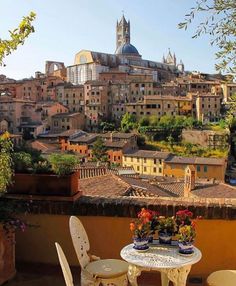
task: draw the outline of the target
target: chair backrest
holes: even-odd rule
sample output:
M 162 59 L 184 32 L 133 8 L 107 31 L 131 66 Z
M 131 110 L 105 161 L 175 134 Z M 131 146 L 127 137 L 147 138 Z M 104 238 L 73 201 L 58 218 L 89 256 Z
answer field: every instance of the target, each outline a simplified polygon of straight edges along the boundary
M 64 253 L 60 245 L 56 242 L 55 241 L 55 245 L 56 247 L 59 260 L 62 270 L 66 284 L 66 286 L 74 286 L 73 281 L 73 279 L 69 265 Z
M 70 219 L 69 224 L 71 236 L 74 248 L 81 267 L 81 268 L 85 268 L 86 266 L 90 261 L 90 259 L 87 252 L 89 251 L 90 247 L 88 237 L 86 232 L 81 221 L 76 217 L 71 215 Z

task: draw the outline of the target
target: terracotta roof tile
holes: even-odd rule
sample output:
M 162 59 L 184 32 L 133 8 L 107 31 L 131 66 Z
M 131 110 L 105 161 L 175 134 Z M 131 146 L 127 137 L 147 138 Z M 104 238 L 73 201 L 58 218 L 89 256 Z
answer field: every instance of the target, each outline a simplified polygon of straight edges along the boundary
M 80 180 L 80 188 L 83 194 L 83 196 L 98 196 L 102 197 L 119 196 L 123 196 L 130 187 L 130 185 L 120 178 L 112 174 L 108 174 L 103 176 L 93 177 L 89 178 Z

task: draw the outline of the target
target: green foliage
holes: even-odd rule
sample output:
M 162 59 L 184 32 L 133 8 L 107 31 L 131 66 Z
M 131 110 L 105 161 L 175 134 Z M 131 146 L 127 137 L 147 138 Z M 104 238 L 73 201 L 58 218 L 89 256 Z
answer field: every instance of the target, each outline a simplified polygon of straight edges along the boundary
M 136 117 L 132 114 L 126 113 L 122 118 L 121 123 L 121 127 L 122 131 L 127 133 L 131 131 L 137 127 Z
M 96 141 L 94 143 L 92 149 L 93 160 L 96 162 L 107 162 L 108 160 L 107 149 L 102 138 L 100 137 L 98 137 Z
M 228 150 L 227 148 L 219 149 L 212 149 L 198 145 L 190 143 L 184 142 L 176 144 L 171 143 L 166 141 L 155 142 L 151 141 L 147 141 L 145 145 L 145 149 L 169 152 L 179 156 L 189 157 L 193 156 L 217 158 L 227 158 L 228 154 Z
M 200 24 L 198 24 L 193 38 L 196 38 L 206 34 L 210 35 L 211 39 L 211 44 L 217 46 L 218 50 L 216 53 L 216 59 L 219 61 L 216 65 L 216 70 L 221 71 L 227 71 L 236 74 L 236 48 L 235 50 L 236 42 L 236 4 L 235 0 L 196 0 L 196 4 L 189 13 L 185 15 L 184 23 L 179 23 L 179 28 L 186 30 L 191 23 L 196 19 L 196 15 L 199 13 L 205 17 L 203 21 L 201 20 Z
M 225 120 L 229 127 L 231 131 L 235 130 L 236 124 L 236 119 L 235 121 L 236 113 L 236 94 L 233 94 L 229 99 L 228 104 L 228 108 L 225 118 Z
M 176 232 L 177 229 L 175 219 L 174 217 L 165 217 L 159 216 L 158 221 L 158 223 L 157 228 L 159 232 L 170 233 L 172 234 Z
M 145 142 L 146 140 L 144 136 L 140 135 L 138 135 L 137 138 L 137 143 L 138 147 L 142 147 L 145 146 Z
M 28 172 L 31 167 L 32 169 L 32 158 L 30 154 L 25 152 L 14 152 L 12 155 L 14 168 L 16 172 Z
M 63 176 L 71 174 L 79 163 L 79 161 L 77 157 L 73 155 L 65 154 L 56 154 L 56 153 L 49 156 L 49 162 L 51 163 L 52 171 L 59 176 Z
M 36 17 L 36 14 L 32 11 L 28 16 L 24 17 L 17 28 L 11 31 L 9 31 L 10 35 L 10 39 L 6 40 L 4 40 L 0 39 L 0 65 L 3 65 L 3 60 L 6 56 L 11 54 L 12 52 L 13 51 L 17 49 L 18 45 L 23 45 L 25 40 L 30 34 L 34 32 L 34 28 L 32 24 Z
M 29 146 L 24 142 L 23 143 L 23 144 L 19 146 L 14 147 L 14 151 L 17 152 L 22 152 L 29 153 L 31 156 L 33 164 L 34 163 L 40 161 L 42 161 L 42 157 L 41 156 L 42 152 L 39 150 L 33 148 Z
M 111 122 L 108 122 L 104 121 L 100 123 L 100 128 L 103 132 L 108 131 L 114 131 L 115 129 L 115 124 Z
M 140 118 L 142 119 L 139 120 L 139 124 L 140 128 L 142 126 L 150 126 L 149 116 L 148 118 L 148 116 L 144 116 Z
M 42 158 L 41 160 L 33 164 L 33 172 L 37 174 L 48 174 L 52 173 L 51 165 L 48 160 Z
M 11 182 L 13 173 L 12 162 L 11 153 L 13 149 L 13 145 L 7 133 L 6 133 L 0 136 L 0 193 L 3 192 L 5 192 L 7 187 Z

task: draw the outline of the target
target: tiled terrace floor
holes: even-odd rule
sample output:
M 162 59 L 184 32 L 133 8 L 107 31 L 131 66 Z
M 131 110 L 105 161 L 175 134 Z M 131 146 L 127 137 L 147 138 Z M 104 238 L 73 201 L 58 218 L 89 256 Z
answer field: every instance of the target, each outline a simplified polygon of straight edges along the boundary
M 45 266 L 33 264 L 21 264 L 16 266 L 18 270 L 16 275 L 14 279 L 3 285 L 6 286 L 51 286 L 53 285 L 58 286 L 65 286 L 64 279 L 60 268 L 53 266 Z M 139 286 L 161 286 L 159 273 L 153 273 L 143 272 L 141 276 L 138 281 Z M 71 268 L 72 272 L 75 286 L 80 286 L 79 281 L 77 274 L 79 272 L 79 268 Z M 204 286 L 205 284 L 188 283 L 187 286 Z

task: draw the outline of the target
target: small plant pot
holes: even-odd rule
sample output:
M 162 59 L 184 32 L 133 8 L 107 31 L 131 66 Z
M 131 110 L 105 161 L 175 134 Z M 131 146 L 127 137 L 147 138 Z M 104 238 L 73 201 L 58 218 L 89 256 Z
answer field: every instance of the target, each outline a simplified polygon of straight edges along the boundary
M 172 233 L 160 232 L 158 233 L 159 235 L 159 243 L 162 244 L 171 244 L 172 238 Z
M 148 243 L 153 243 L 153 236 L 151 234 L 148 238 Z
M 179 249 L 179 253 L 189 255 L 187 254 L 192 254 L 194 251 L 193 246 L 193 242 L 178 242 Z
M 149 241 L 149 237 L 141 238 L 137 238 L 136 236 L 133 240 L 134 244 L 133 248 L 138 251 L 145 251 L 149 249 L 148 243 Z

